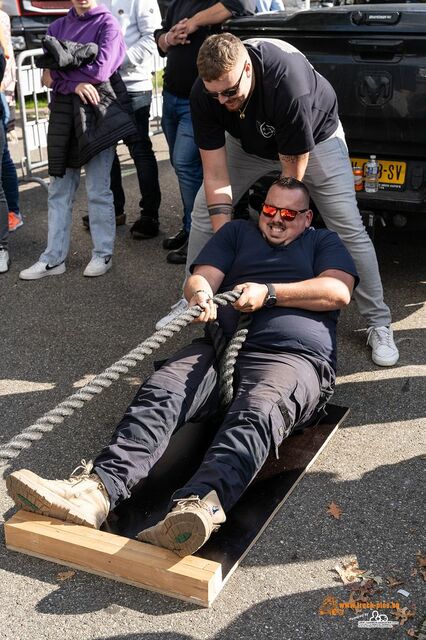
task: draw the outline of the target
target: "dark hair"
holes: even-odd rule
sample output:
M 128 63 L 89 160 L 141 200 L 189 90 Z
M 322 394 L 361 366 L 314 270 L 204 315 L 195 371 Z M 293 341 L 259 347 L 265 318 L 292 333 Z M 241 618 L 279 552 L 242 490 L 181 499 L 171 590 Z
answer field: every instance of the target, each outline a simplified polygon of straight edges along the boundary
M 293 177 L 285 177 L 281 176 L 276 180 L 272 183 L 271 187 L 275 185 L 282 188 L 293 189 L 298 189 L 302 190 L 309 200 L 310 195 L 308 189 L 305 184 L 301 181 Z

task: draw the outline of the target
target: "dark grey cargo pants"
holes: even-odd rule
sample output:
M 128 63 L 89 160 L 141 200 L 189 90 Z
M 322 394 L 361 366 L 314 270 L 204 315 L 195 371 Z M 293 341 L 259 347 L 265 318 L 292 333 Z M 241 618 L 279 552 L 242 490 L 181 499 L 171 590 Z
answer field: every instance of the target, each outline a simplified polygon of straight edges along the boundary
M 233 506 L 262 466 L 271 448 L 278 446 L 294 427 L 310 422 L 323 402 L 331 396 L 335 375 L 326 364 L 306 359 L 300 355 L 257 352 L 246 350 L 239 353 L 235 374 L 235 397 L 217 431 L 200 467 L 187 484 L 172 496 L 179 499 L 194 494 L 202 497 L 212 490 L 216 490 L 225 512 Z M 104 483 L 111 499 L 111 508 L 130 496 L 131 490 L 150 470 L 165 451 L 172 433 L 188 421 L 202 421 L 216 413 L 219 403 L 216 365 L 213 347 L 205 342 L 195 342 L 180 351 L 156 372 L 142 385 L 117 428 L 109 444 L 95 460 L 94 469 Z

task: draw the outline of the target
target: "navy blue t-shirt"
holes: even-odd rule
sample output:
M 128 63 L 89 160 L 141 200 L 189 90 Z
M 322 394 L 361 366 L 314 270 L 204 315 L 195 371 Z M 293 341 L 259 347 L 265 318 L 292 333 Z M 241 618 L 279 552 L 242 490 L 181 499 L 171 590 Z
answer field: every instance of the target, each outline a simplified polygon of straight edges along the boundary
M 210 265 L 216 267 L 226 275 L 218 292 L 231 291 L 236 285 L 246 282 L 255 282 L 260 284 L 296 282 L 314 278 L 327 269 L 338 269 L 353 275 L 358 283 L 358 277 L 353 260 L 336 233 L 325 229 L 308 228 L 303 234 L 286 246 L 272 246 L 266 241 L 255 223 L 236 219 L 224 225 L 207 243 L 191 266 L 191 273 L 195 265 Z M 325 360 L 335 369 L 336 363 L 336 327 L 339 311 L 323 312 L 277 306 L 270 308 L 264 307 L 254 313 L 245 344 L 246 348 L 270 351 L 301 353 Z M 218 319 L 226 335 L 230 336 L 235 330 L 240 314 L 229 304 L 218 309 Z

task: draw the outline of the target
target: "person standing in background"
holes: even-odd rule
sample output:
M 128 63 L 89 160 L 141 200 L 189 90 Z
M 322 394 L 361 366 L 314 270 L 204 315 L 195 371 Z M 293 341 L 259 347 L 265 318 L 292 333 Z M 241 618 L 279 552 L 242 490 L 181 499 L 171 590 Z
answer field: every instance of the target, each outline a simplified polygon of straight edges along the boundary
M 96 45 L 95 57 L 61 70 L 45 67 L 42 76 L 42 83 L 52 89 L 48 135 L 48 150 L 50 182 L 48 192 L 48 238 L 47 247 L 36 263 L 19 273 L 21 280 L 33 280 L 62 274 L 66 271 L 65 261 L 70 248 L 73 203 L 80 180 L 81 166 L 85 168 L 85 182 L 93 246 L 92 257 L 82 274 L 87 277 L 96 277 L 106 274 L 111 269 L 116 229 L 114 217 L 113 197 L 110 187 L 110 174 L 117 142 L 131 135 L 136 135 L 136 128 L 124 104 L 128 94 L 117 71 L 125 58 L 125 45 L 118 22 L 104 5 L 97 5 L 96 0 L 71 0 L 72 7 L 66 15 L 52 22 L 47 33 L 61 45 L 67 40 L 69 44 Z
M 10 19 L 6 12 L 1 10 L 2 4 L 0 1 L 0 45 L 3 51 L 5 57 L 6 63 L 3 80 L 0 87 L 1 93 L 0 97 L 3 104 L 3 124 L 5 128 L 6 136 L 2 159 L 2 183 L 6 198 L 9 211 L 8 218 L 9 232 L 13 232 L 24 224 L 19 204 L 19 193 L 17 172 L 13 161 L 10 154 L 7 142 L 7 133 L 10 128 L 14 129 L 15 92 L 16 80 L 16 65 L 11 37 L 11 30 Z
M 153 35 L 155 28 L 161 24 L 160 10 L 156 0 L 104 0 L 103 3 L 119 22 L 126 47 L 126 56 L 120 68 L 120 73 L 128 91 L 140 140 L 128 146 L 136 168 L 141 197 L 140 204 L 140 217 L 130 229 L 133 239 L 148 239 L 157 236 L 159 231 L 159 210 L 161 199 L 157 164 L 149 134 L 149 121 L 152 92 L 152 55 L 156 49 Z M 122 185 L 120 164 L 117 154 L 115 154 L 111 172 L 111 189 L 113 193 L 116 219 L 116 225 L 125 223 L 124 205 L 125 197 Z M 89 216 L 83 216 L 83 225 L 89 228 Z
M 254 13 L 254 0 L 224 0 L 220 2 L 213 0 L 175 0 L 169 6 L 161 29 L 154 32 L 160 56 L 167 56 L 167 63 L 164 73 L 162 126 L 169 147 L 170 159 L 178 179 L 183 208 L 182 228 L 174 235 L 163 240 L 163 248 L 170 251 L 167 256 L 167 261 L 174 264 L 184 264 L 186 260 L 186 252 L 194 200 L 203 180 L 201 159 L 193 134 L 189 97 L 192 86 L 198 75 L 196 61 L 199 49 L 204 41 L 210 34 L 220 30 L 220 25 L 231 16 L 239 16 Z
M 9 271 L 10 259 L 8 248 L 9 225 L 8 224 L 8 209 L 1 178 L 1 163 L 0 166 L 0 274 Z M 0 154 L 2 157 L 4 148 L 6 135 L 4 127 L 0 125 Z M 5 56 L 0 51 L 0 82 L 2 81 L 6 64 Z M 0 120 L 3 116 L 3 106 L 0 100 Z

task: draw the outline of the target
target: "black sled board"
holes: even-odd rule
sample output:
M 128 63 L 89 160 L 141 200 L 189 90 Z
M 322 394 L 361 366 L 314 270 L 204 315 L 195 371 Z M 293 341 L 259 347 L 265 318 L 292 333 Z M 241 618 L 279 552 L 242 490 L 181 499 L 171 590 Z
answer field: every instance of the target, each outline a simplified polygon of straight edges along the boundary
M 234 571 L 318 456 L 349 412 L 347 408 L 329 404 L 326 415 L 319 425 L 304 430 L 291 436 L 282 443 L 277 460 L 274 451 L 270 454 L 259 474 L 238 502 L 227 515 L 227 521 L 195 555 L 221 564 L 223 585 Z M 174 434 L 164 455 L 152 470 L 150 476 L 140 483 L 129 500 L 123 502 L 109 518 L 107 531 L 132 539 L 142 530 L 154 524 L 164 517 L 171 506 L 170 499 L 174 491 L 185 484 L 198 467 L 214 434 L 214 425 L 188 423 Z

